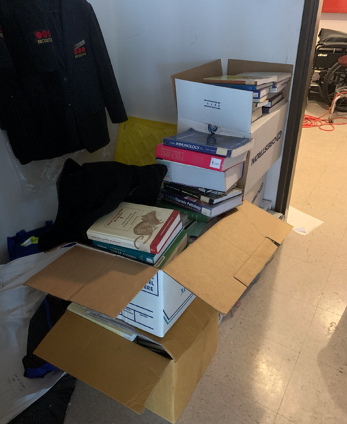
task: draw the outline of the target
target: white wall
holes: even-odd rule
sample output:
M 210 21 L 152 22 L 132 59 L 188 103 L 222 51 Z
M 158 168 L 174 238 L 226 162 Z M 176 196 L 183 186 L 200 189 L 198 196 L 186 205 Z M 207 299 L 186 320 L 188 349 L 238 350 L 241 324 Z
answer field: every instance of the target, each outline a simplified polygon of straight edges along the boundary
M 90 0 L 99 19 L 128 115 L 170 123 L 176 123 L 176 112 L 169 75 L 221 57 L 225 66 L 228 58 L 264 61 L 295 64 L 296 55 L 304 0 L 291 0 L 289 8 L 287 0 L 244 0 L 238 3 L 228 0 L 165 0 Z M 45 220 L 55 218 L 57 207 L 55 187 L 42 195 L 28 199 L 22 193 L 15 168 L 5 147 L 2 134 L 0 137 L 0 263 L 7 261 L 6 238 L 23 229 L 28 231 L 44 224 Z M 113 137 L 117 135 L 113 127 Z
M 319 29 L 324 28 L 340 31 L 345 32 L 347 33 L 347 13 L 322 13 L 319 25 Z

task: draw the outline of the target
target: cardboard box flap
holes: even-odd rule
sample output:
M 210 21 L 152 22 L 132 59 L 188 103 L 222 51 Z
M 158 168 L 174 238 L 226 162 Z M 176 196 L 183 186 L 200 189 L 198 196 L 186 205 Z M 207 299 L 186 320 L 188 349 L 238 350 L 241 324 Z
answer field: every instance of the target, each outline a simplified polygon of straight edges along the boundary
M 227 75 L 236 75 L 240 73 L 247 72 L 287 72 L 292 73 L 293 69 L 293 65 L 289 64 L 280 63 L 264 62 L 253 61 L 241 60 L 229 59 L 227 67 Z
M 40 344 L 34 353 L 45 360 L 97 389 L 138 413 L 142 411 L 147 400 L 169 364 L 170 360 L 141 347 L 71 312 L 67 311 Z
M 172 85 L 173 87 L 174 97 L 177 105 L 176 86 L 175 80 L 180 79 L 194 82 L 198 82 L 202 83 L 204 78 L 209 77 L 217 76 L 222 74 L 222 66 L 221 59 L 213 61 L 193 68 L 171 75 Z
M 290 233 L 293 227 L 285 222 L 278 219 L 273 216 L 267 212 L 260 208 L 255 206 L 248 201 L 244 201 L 242 205 L 236 209 L 242 214 L 243 218 L 242 220 L 247 222 L 251 225 L 255 227 L 256 231 L 264 237 L 268 238 L 277 243 L 281 244 L 289 233 Z
M 198 298 L 195 299 L 185 312 L 184 312 L 180 318 L 166 334 L 163 338 L 157 337 L 140 330 L 138 332 L 150 338 L 163 346 L 168 354 L 172 357 L 176 363 L 194 342 L 195 340 L 204 329 L 210 320 L 212 315 L 217 313 L 214 309 Z
M 131 261 L 123 258 L 87 247 L 76 245 L 71 249 L 26 282 L 27 285 L 66 300 L 69 300 L 103 313 L 114 318 L 124 309 L 144 286 L 151 280 L 158 270 L 135 261 Z
M 277 246 L 273 242 L 266 238 L 259 247 L 254 253 L 240 269 L 235 275 L 235 278 L 244 283 L 248 287 L 252 282 L 255 277 L 264 267 L 266 263 L 269 259 L 275 252 L 277 250 Z
M 283 241 L 286 235 L 290 232 L 292 227 L 246 201 L 243 205 L 230 212 L 227 216 L 213 226 L 212 231 L 208 231 L 163 269 L 169 275 L 208 304 L 221 313 L 227 313 L 243 293 L 251 280 L 255 278 L 260 269 L 264 266 L 276 249 L 275 245 L 270 250 L 269 245 L 265 240 L 269 238 L 279 243 Z

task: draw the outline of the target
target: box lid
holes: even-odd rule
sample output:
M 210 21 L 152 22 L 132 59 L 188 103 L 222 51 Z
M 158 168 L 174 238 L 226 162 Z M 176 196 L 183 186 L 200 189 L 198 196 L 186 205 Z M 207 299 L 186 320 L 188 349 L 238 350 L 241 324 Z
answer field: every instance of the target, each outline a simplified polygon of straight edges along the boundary
M 264 267 L 277 248 L 276 243 L 280 244 L 292 228 L 289 224 L 280 221 L 261 209 L 244 200 L 243 205 L 229 212 L 228 216 L 221 220 L 169 264 L 163 268 L 165 272 L 201 299 L 218 311 L 225 314 L 229 311 L 256 276 Z
M 166 368 L 170 364 L 170 360 L 154 353 L 102 327 L 71 312 L 67 311 L 47 335 L 35 351 L 36 355 L 115 399 L 136 412 L 140 413 L 143 409 L 146 401 L 159 381 Z
M 72 301 L 115 318 L 131 301 L 153 277 L 157 273 L 157 269 L 135 261 L 128 260 L 110 253 L 80 245 L 76 245 L 26 282 L 27 285 L 63 299 Z
M 293 227 L 283 222 L 245 200 L 243 205 L 233 210 L 161 270 L 174 279 L 216 310 L 224 314 L 228 312 L 277 249 L 275 242 L 280 244 Z M 27 281 L 27 285 L 64 299 L 70 300 L 113 317 L 117 316 L 158 271 L 156 268 L 87 247 L 75 246 L 51 264 Z

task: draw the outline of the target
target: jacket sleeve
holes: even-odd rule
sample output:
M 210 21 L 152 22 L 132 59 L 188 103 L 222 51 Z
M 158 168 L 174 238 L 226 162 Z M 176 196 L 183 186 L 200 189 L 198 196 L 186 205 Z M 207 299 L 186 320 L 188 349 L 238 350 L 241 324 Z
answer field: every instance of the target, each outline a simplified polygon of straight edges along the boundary
M 120 123 L 127 120 L 127 116 L 112 66 L 107 49 L 99 24 L 92 6 L 89 3 L 90 11 L 90 30 L 92 35 L 91 39 L 92 44 L 93 54 L 96 60 L 102 92 L 104 98 L 105 104 L 112 122 L 115 123 Z

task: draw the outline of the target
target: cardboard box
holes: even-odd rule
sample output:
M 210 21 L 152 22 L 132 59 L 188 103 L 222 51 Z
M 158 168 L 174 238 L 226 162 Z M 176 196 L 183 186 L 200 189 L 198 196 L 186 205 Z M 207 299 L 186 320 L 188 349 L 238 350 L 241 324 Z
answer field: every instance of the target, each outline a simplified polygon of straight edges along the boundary
M 178 132 L 182 132 L 192 127 L 199 131 L 244 136 L 253 138 L 253 149 L 248 153 L 241 185 L 245 192 L 250 190 L 280 156 L 283 142 L 288 107 L 286 102 L 278 111 L 263 116 L 252 124 L 251 120 L 253 96 L 252 92 L 211 85 L 202 83 L 204 77 L 223 75 L 221 60 L 217 60 L 171 76 L 177 103 L 178 119 Z M 227 74 L 235 74 L 247 71 L 265 71 L 292 72 L 293 65 L 236 60 L 228 59 Z M 288 99 L 290 90 L 290 82 L 283 91 L 285 98 Z
M 265 190 L 266 178 L 267 174 L 265 173 L 247 192 L 244 192 L 244 196 L 243 198 L 251 203 L 256 206 L 261 207 Z
M 159 342 L 163 345 L 171 357 L 171 361 L 145 349 L 83 318 L 68 311 L 48 334 L 35 353 L 44 359 L 112 397 L 137 412 L 146 407 L 172 422 L 176 421 L 212 357 L 216 347 L 218 313 L 226 314 L 236 302 L 265 265 L 291 230 L 291 226 L 275 218 L 261 209 L 245 201 L 243 205 L 231 211 L 172 261 L 161 270 L 199 298 L 194 301 Z M 27 281 L 27 285 L 64 299 L 69 300 L 114 317 L 120 313 L 157 272 L 155 268 L 100 251 L 75 246 Z
M 171 360 L 150 351 L 68 310 L 44 339 L 35 352 L 39 357 L 43 358 L 77 378 L 94 387 L 138 413 L 146 407 L 172 423 L 176 422 L 217 349 L 218 313 L 201 300 L 196 299 L 162 340 L 151 335 L 151 338 L 158 341 L 171 356 Z

